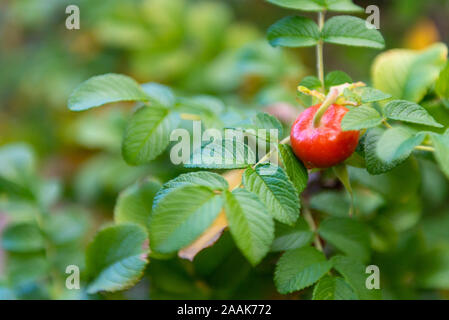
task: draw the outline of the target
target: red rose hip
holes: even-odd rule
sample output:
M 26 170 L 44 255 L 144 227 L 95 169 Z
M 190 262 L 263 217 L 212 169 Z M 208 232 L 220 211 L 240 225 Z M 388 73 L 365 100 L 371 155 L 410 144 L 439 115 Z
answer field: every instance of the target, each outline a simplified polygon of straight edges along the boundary
M 301 113 L 292 126 L 290 138 L 293 150 L 296 155 L 305 165 L 308 169 L 317 168 L 327 168 L 338 164 L 350 157 L 357 147 L 359 136 L 359 131 L 347 131 L 343 132 L 341 129 L 341 122 L 344 116 L 349 110 L 343 106 L 334 104 L 328 107 L 322 117 L 318 126 L 314 127 L 313 121 L 316 113 L 320 106 L 320 104 L 308 108 Z

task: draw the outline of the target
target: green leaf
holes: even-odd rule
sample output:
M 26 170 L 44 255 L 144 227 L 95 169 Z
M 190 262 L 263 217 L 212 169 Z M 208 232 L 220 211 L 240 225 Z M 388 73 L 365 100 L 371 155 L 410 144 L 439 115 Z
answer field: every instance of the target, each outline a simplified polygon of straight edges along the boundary
M 190 164 L 185 164 L 185 168 L 221 169 L 231 169 L 246 168 L 248 165 L 256 163 L 256 158 L 254 153 L 250 147 L 243 142 L 244 138 L 243 134 L 241 134 L 242 139 L 237 138 L 233 140 L 225 139 L 217 141 L 213 140 L 202 145 L 202 147 L 194 151 L 190 159 Z
M 326 191 L 313 195 L 310 199 L 310 208 L 333 216 L 340 217 L 349 217 L 350 205 L 348 199 L 346 195 L 340 192 L 334 191 Z
M 150 213 L 152 212 L 153 200 L 156 194 L 161 187 L 160 183 L 147 180 L 147 181 L 135 183 L 119 194 L 114 210 L 114 220 L 116 224 L 129 223 L 134 223 L 143 227 L 148 231 L 149 225 Z
M 392 96 L 379 90 L 369 87 L 363 87 L 359 88 L 356 88 L 354 91 L 361 96 L 361 102 L 364 103 L 369 103 L 386 100 L 391 98 Z
M 332 257 L 331 261 L 335 269 L 343 276 L 346 281 L 352 288 L 356 294 L 358 299 L 363 300 L 377 300 L 381 299 L 381 291 L 377 289 L 370 290 L 366 288 L 366 280 L 368 276 L 364 265 L 356 259 L 344 256 L 337 255 L 337 256 Z
M 232 192 L 226 191 L 225 194 L 226 199 L 225 206 L 225 211 L 231 233 L 237 246 L 252 265 L 257 265 L 268 252 L 271 246 L 274 236 L 274 224 L 272 219 L 265 207 L 254 194 L 244 189 L 237 189 Z
M 3 192 L 14 195 L 30 198 L 34 197 L 31 189 L 30 182 L 35 170 L 35 161 L 33 152 L 26 144 L 8 144 L 0 147 L 0 193 Z
M 325 84 L 326 88 L 331 88 L 331 87 L 340 85 L 346 83 L 352 83 L 353 81 L 351 77 L 347 74 L 345 72 L 339 71 L 334 71 L 329 73 L 328 73 L 325 78 Z
M 287 8 L 291 9 L 295 9 L 303 11 L 308 11 L 317 12 L 324 11 L 347 12 L 360 12 L 364 10 L 355 4 L 350 0 L 266 0 L 269 2 L 276 5 Z
M 176 251 L 190 244 L 202 234 L 212 223 L 217 217 L 223 206 L 223 197 L 207 187 L 196 185 L 186 185 L 170 192 L 160 200 L 153 209 L 153 213 L 150 220 L 150 238 L 151 248 L 160 253 L 168 253 Z
M 124 290 L 136 284 L 143 275 L 144 268 L 148 262 L 147 257 L 147 249 L 145 249 L 145 243 L 148 238 L 144 229 L 134 224 L 125 224 L 117 226 L 109 227 L 101 230 L 87 248 L 86 253 L 86 267 L 91 280 L 86 292 L 92 294 L 101 291 L 107 291 L 111 292 L 120 290 Z
M 2 247 L 7 251 L 23 253 L 30 252 L 42 251 L 45 247 L 44 239 L 43 235 L 39 229 L 38 226 L 32 223 L 20 223 L 10 225 L 3 231 L 2 240 Z
M 331 269 L 332 265 L 330 261 L 327 261 L 323 253 L 312 247 L 305 247 L 285 252 L 279 260 L 276 266 L 274 279 L 276 287 L 281 294 L 287 294 L 292 292 L 301 290 L 315 283 Z
M 375 88 L 390 94 L 396 99 L 402 99 L 418 103 L 422 100 L 428 91 L 438 78 L 442 67 L 446 64 L 447 49 L 446 45 L 439 43 L 434 45 L 423 51 L 419 51 L 400 49 L 390 50 L 378 56 L 373 64 L 372 75 L 373 84 Z
M 298 16 L 291 16 L 283 19 L 271 26 L 268 30 L 268 40 L 272 46 L 295 47 L 307 47 L 316 45 L 320 38 L 320 32 L 316 23 L 312 19 Z
M 314 234 L 310 229 L 305 220 L 301 216 L 293 227 L 280 223 L 276 223 L 275 234 L 275 238 L 272 244 L 270 251 L 274 252 L 291 250 L 306 246 L 311 244 L 313 240 Z
M 426 135 L 422 134 L 415 134 L 415 132 L 404 127 L 395 127 L 387 130 L 383 133 L 378 142 L 376 150 L 378 158 L 383 162 L 388 163 L 399 163 L 405 161 L 411 154 L 416 146 L 420 145 L 423 141 Z
M 268 134 L 270 130 L 277 130 L 278 134 L 277 133 L 277 137 L 282 137 L 283 135 L 283 129 L 282 125 L 277 118 L 267 113 L 258 112 L 254 118 L 253 119 L 254 124 L 257 129 L 266 129 Z
M 341 218 L 331 217 L 322 222 L 318 230 L 319 234 L 327 241 L 347 255 L 364 262 L 368 261 L 370 257 L 370 241 L 368 228 L 362 223 L 352 218 Z
M 291 145 L 279 144 L 278 147 L 279 153 L 285 170 L 290 180 L 293 184 L 299 194 L 301 194 L 307 186 L 308 180 L 308 172 L 303 163 L 294 155 Z
M 386 46 L 384 40 L 380 32 L 375 29 L 368 29 L 366 25 L 366 21 L 362 19 L 350 16 L 338 16 L 331 18 L 325 23 L 322 33 L 322 37 L 325 42 L 329 43 L 362 47 L 369 47 L 378 49 L 382 49 Z
M 225 111 L 225 104 L 219 99 L 215 97 L 211 96 L 203 95 L 178 99 L 178 107 L 182 110 L 186 110 L 186 112 L 203 113 L 215 115 L 218 115 Z
M 365 141 L 364 139 L 365 156 L 367 171 L 373 175 L 377 175 L 385 173 L 393 169 L 398 166 L 408 158 L 399 158 L 393 161 L 386 162 L 379 158 L 378 153 L 378 148 L 383 147 L 379 145 L 379 141 L 384 134 L 385 130 L 378 128 L 373 128 L 367 131 Z
M 126 129 L 123 141 L 122 152 L 124 158 L 130 165 L 139 165 L 147 163 L 154 159 L 164 151 L 169 144 L 171 131 L 175 129 L 179 120 L 178 116 L 162 106 L 143 106 L 136 111 L 132 117 Z
M 203 171 L 193 172 L 180 175 L 164 184 L 162 188 L 158 191 L 154 199 L 153 207 L 157 206 L 158 203 L 167 195 L 171 192 L 179 188 L 186 186 L 202 186 L 207 187 L 214 191 L 223 191 L 229 188 L 228 182 L 220 175 L 215 173 Z
M 343 279 L 339 277 L 329 276 L 324 276 L 318 283 L 315 287 L 313 293 L 313 300 L 356 300 L 357 298 L 353 290 L 349 284 Z
M 315 76 L 305 76 L 301 81 L 299 85 L 302 86 L 303 86 L 312 90 L 321 88 L 321 81 Z
M 384 108 L 385 116 L 390 119 L 402 121 L 412 123 L 425 125 L 440 128 L 444 126 L 435 121 L 435 119 L 428 113 L 426 109 L 415 103 L 403 100 L 395 100 L 388 103 Z
M 150 103 L 150 105 L 153 104 L 159 105 L 167 107 L 171 107 L 174 105 L 176 98 L 173 92 L 169 87 L 156 83 L 146 83 L 141 85 L 142 89 L 146 94 Z
M 376 109 L 363 105 L 359 107 L 354 108 L 347 112 L 342 121 L 341 126 L 343 131 L 360 130 L 378 126 L 382 123 L 382 117 Z
M 434 134 L 430 135 L 433 144 L 435 148 L 435 157 L 441 169 L 448 179 L 449 177 L 449 130 L 443 135 L 438 135 Z
M 62 211 L 58 211 L 51 215 L 46 216 L 44 220 L 44 227 L 46 235 L 53 244 L 60 245 L 65 245 L 82 240 L 89 227 L 89 223 L 87 213 L 75 207 L 73 208 L 63 209 Z
M 258 166 L 254 169 L 249 167 L 243 174 L 243 183 L 246 189 L 258 196 L 261 201 L 266 207 L 269 213 L 277 220 L 289 225 L 293 225 L 296 221 L 299 215 L 300 206 L 299 201 L 299 197 L 293 185 L 288 178 L 285 172 L 280 167 L 269 164 L 263 164 Z
M 438 79 L 435 86 L 435 90 L 438 95 L 442 98 L 447 99 L 449 98 L 449 64 L 448 62 L 442 71 L 441 71 Z
M 129 77 L 118 74 L 104 74 L 106 75 L 95 76 L 84 82 L 73 91 L 68 100 L 68 106 L 71 111 L 81 111 L 100 106 L 108 103 L 124 101 L 148 101 L 148 97 L 136 81 Z

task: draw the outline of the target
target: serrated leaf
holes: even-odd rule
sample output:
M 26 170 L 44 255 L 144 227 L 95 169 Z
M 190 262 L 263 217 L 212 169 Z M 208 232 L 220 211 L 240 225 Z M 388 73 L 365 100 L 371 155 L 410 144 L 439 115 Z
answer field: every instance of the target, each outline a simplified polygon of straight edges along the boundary
M 32 223 L 20 223 L 18 224 L 12 224 L 7 227 L 3 232 L 2 236 L 1 241 L 2 248 L 8 251 L 22 253 L 42 251 L 45 247 L 45 243 L 43 235 L 38 226 Z
M 114 209 L 114 220 L 116 224 L 129 223 L 135 223 L 143 227 L 148 231 L 149 225 L 150 215 L 152 211 L 153 200 L 156 194 L 161 187 L 160 183 L 148 180 L 143 182 L 133 184 L 122 192 L 120 194 Z
M 324 11 L 347 12 L 360 12 L 364 10 L 355 4 L 350 0 L 266 0 L 269 2 L 276 5 L 287 8 L 291 9 L 295 9 L 303 11 L 308 11 L 317 12 Z
M 376 89 L 369 87 L 360 87 L 362 88 L 357 88 L 353 91 L 360 95 L 362 104 L 363 103 L 369 103 L 386 100 L 391 98 L 392 96 L 377 89 Z
M 244 189 L 237 189 L 232 192 L 225 191 L 225 211 L 231 233 L 237 246 L 243 254 L 249 261 L 253 265 L 257 265 L 268 252 L 274 237 L 274 222 L 264 206 L 254 194 Z
M 363 300 L 377 300 L 381 299 L 381 291 L 377 289 L 370 290 L 366 288 L 366 280 L 368 276 L 365 267 L 362 263 L 355 259 L 349 257 L 337 255 L 337 256 L 332 257 L 331 261 L 335 269 L 343 276 L 346 281 L 352 288 L 356 294 L 358 299 Z
M 390 102 L 385 106 L 384 111 L 386 117 L 390 119 L 402 121 L 412 123 L 425 125 L 440 128 L 444 126 L 435 121 L 435 119 L 428 113 L 426 109 L 415 103 L 409 101 L 401 100 L 395 100 Z
M 383 49 L 385 45 L 384 40 L 380 32 L 375 29 L 368 29 L 366 25 L 366 21 L 362 19 L 350 16 L 338 16 L 331 18 L 325 23 L 322 33 L 322 37 L 325 42 L 329 43 L 362 47 L 369 47 L 379 49 Z
M 390 94 L 396 99 L 401 99 L 418 103 L 424 98 L 430 87 L 434 84 L 438 77 L 441 69 L 446 62 L 447 48 L 445 44 L 437 43 L 425 50 L 419 51 L 400 49 L 390 50 L 378 56 L 373 64 L 372 71 L 373 86 L 377 89 Z
M 272 244 L 270 252 L 285 251 L 295 249 L 306 246 L 311 244 L 313 240 L 314 234 L 310 229 L 305 220 L 301 216 L 293 227 L 280 223 L 276 223 L 275 234 L 275 238 Z
M 390 163 L 395 162 L 399 163 L 406 160 L 410 155 L 413 152 L 414 148 L 422 143 L 425 137 L 425 134 L 416 134 L 412 131 L 403 127 L 395 127 L 387 130 L 383 133 L 379 140 L 376 150 L 378 158 L 382 161 L 386 163 Z
M 284 253 L 277 263 L 274 278 L 275 284 L 278 290 L 282 294 L 287 294 L 292 292 L 301 290 L 312 285 L 316 282 L 330 270 L 332 266 L 331 262 L 327 261 L 323 253 L 312 247 L 304 247 L 297 249 L 288 251 Z
M 295 47 L 307 47 L 316 45 L 320 38 L 320 32 L 316 23 L 312 19 L 298 16 L 291 16 L 280 20 L 269 28 L 267 36 L 269 41 L 272 46 Z
M 146 232 L 140 226 L 133 224 L 125 224 L 117 226 L 109 227 L 100 231 L 89 245 L 86 252 L 86 263 L 87 271 L 91 280 L 86 292 L 92 294 L 101 291 L 109 291 L 111 292 L 126 289 L 135 284 L 141 277 L 147 263 L 147 249 L 145 249 L 145 242 L 147 238 Z
M 343 279 L 339 277 L 329 276 L 325 276 L 318 282 L 314 289 L 313 294 L 313 300 L 356 300 L 357 298 L 353 290 L 349 284 Z
M 136 81 L 127 76 L 118 74 L 104 74 L 106 75 L 95 76 L 84 82 L 73 91 L 68 100 L 68 106 L 71 111 L 81 111 L 100 106 L 108 103 L 126 101 L 148 101 L 148 97 Z
M 263 129 L 267 130 L 268 135 L 271 129 L 272 130 L 277 130 L 278 134 L 277 133 L 277 137 L 282 137 L 283 135 L 283 129 L 282 125 L 277 118 L 267 113 L 258 112 L 254 118 L 253 119 L 254 124 L 257 129 Z
M 308 172 L 307 170 L 301 161 L 296 158 L 290 145 L 280 144 L 278 146 L 280 156 L 285 170 L 290 180 L 293 184 L 300 195 L 307 186 L 308 180 Z
M 162 106 L 143 106 L 136 111 L 129 122 L 125 132 L 122 148 L 122 153 L 125 160 L 132 165 L 139 165 L 147 163 L 154 159 L 164 151 L 169 144 L 171 131 L 175 129 L 179 120 L 178 116 Z
M 319 234 L 327 241 L 340 250 L 349 256 L 351 256 L 363 262 L 369 261 L 370 255 L 370 241 L 368 228 L 362 223 L 352 218 L 341 218 L 331 217 L 322 222 L 318 230 Z
M 176 251 L 188 245 L 202 234 L 212 223 L 217 217 L 223 206 L 223 197 L 207 187 L 196 185 L 186 185 L 170 192 L 160 200 L 154 208 L 150 221 L 150 238 L 151 248 L 157 252 L 168 253 Z
M 380 139 L 386 130 L 379 128 L 372 128 L 367 131 L 366 136 L 364 140 L 365 156 L 367 171 L 372 175 L 377 175 L 385 173 L 392 170 L 407 159 L 399 159 L 390 162 L 386 162 L 379 158 L 377 152 Z
M 146 94 L 151 105 L 152 104 L 161 105 L 167 107 L 171 107 L 174 105 L 176 98 L 172 90 L 167 86 L 156 83 L 150 82 L 152 83 L 146 83 L 141 85 L 142 89 Z
M 449 177 L 449 131 L 448 131 L 443 135 L 438 135 L 434 134 L 430 135 L 433 144 L 435 148 L 435 157 L 441 169 L 448 179 Z
M 179 188 L 186 186 L 202 186 L 207 187 L 215 191 L 222 191 L 227 190 L 229 186 L 227 181 L 221 175 L 211 172 L 201 171 L 199 172 L 194 172 L 182 174 L 164 184 L 160 190 L 157 193 L 154 200 L 153 208 L 167 195 L 171 192 Z
M 328 73 L 325 78 L 325 84 L 326 88 L 331 88 L 331 87 L 340 85 L 346 83 L 352 83 L 353 81 L 351 77 L 349 75 L 342 71 L 335 71 Z
M 383 119 L 379 112 L 373 108 L 363 105 L 359 107 L 354 108 L 347 112 L 342 121 L 341 126 L 343 131 L 358 130 L 366 129 L 368 128 L 375 127 L 381 124 Z
M 300 206 L 299 201 L 299 197 L 293 185 L 282 168 L 269 164 L 257 165 L 256 169 L 248 168 L 243 175 L 243 183 L 246 189 L 258 196 L 261 201 L 266 207 L 269 213 L 277 220 L 289 225 L 293 225 L 297 219 L 299 215 Z
M 233 140 L 227 139 L 223 139 L 219 141 L 213 141 L 203 144 L 202 147 L 194 151 L 191 156 L 189 164 L 185 164 L 185 167 L 190 168 L 217 169 L 233 169 L 246 168 L 248 165 L 256 163 L 256 157 L 252 149 L 241 141 L 244 139 L 237 138 Z

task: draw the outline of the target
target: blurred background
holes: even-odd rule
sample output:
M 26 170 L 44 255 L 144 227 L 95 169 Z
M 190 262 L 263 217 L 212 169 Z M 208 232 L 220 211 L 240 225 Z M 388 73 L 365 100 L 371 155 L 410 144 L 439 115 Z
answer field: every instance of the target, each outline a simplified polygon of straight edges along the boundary
M 179 173 L 162 157 L 145 167 L 129 167 L 120 157 L 121 136 L 130 113 L 130 105 L 116 105 L 83 113 L 70 112 L 67 108 L 67 97 L 78 84 L 92 76 L 111 72 L 129 75 L 141 83 L 153 81 L 165 84 L 184 94 L 207 94 L 219 97 L 228 105 L 240 108 L 263 109 L 282 104 L 288 114 L 291 107 L 299 113 L 301 107 L 296 99 L 296 86 L 304 77 L 315 73 L 315 49 L 285 50 L 271 48 L 265 38 L 266 29 L 278 19 L 294 12 L 278 8 L 262 0 L 111 0 L 103 1 L 69 0 L 2 0 L 0 6 L 0 165 L 12 154 L 21 154 L 26 169 L 30 171 L 43 194 L 41 202 L 53 211 L 61 212 L 61 217 L 51 222 L 53 228 L 67 230 L 68 237 L 58 240 L 64 248 L 64 254 L 55 253 L 54 259 L 65 265 L 68 260 L 82 263 L 84 246 L 98 226 L 110 220 L 118 193 L 144 175 L 151 175 L 163 182 Z M 422 49 L 435 42 L 449 43 L 449 0 L 390 0 L 376 1 L 354 0 L 359 6 L 379 5 L 381 14 L 381 31 L 387 43 L 387 49 L 396 48 Z M 33 298 L 47 298 L 51 296 L 41 284 L 50 271 L 39 254 L 7 253 L 0 247 L 0 297 Z M 370 83 L 370 66 L 379 51 L 326 45 L 325 50 L 325 71 L 344 70 L 355 80 Z M 210 292 L 192 289 L 192 281 L 177 261 L 168 268 L 156 261 L 150 268 L 159 272 L 155 284 L 159 289 L 150 297 L 209 297 Z M 24 202 L 0 196 L 0 231 L 12 222 L 27 221 L 36 209 Z M 65 29 L 65 7 L 71 4 L 79 5 L 81 15 L 81 30 Z M 246 297 L 242 287 L 235 296 L 218 290 L 213 297 Z M 402 288 L 393 297 L 414 297 L 413 292 Z M 128 297 L 147 298 L 147 293 L 141 293 L 138 286 Z M 261 297 L 278 297 L 271 286 L 267 294 Z M 8 289 L 11 285 L 18 289 L 13 292 Z M 242 270 L 236 276 L 246 277 Z M 267 279 L 272 275 L 261 272 Z M 176 283 L 176 291 L 171 286 L 172 282 Z

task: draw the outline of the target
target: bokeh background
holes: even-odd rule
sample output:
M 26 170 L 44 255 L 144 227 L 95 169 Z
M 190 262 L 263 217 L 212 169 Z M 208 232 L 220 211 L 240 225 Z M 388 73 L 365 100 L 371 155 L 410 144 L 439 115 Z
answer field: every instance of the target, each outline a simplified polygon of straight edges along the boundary
M 168 85 L 185 94 L 210 94 L 221 98 L 226 104 L 244 108 L 263 109 L 281 103 L 284 107 L 295 106 L 299 111 L 295 88 L 302 78 L 315 72 L 315 49 L 285 50 L 271 48 L 265 39 L 265 29 L 280 18 L 293 12 L 276 7 L 262 0 L 110 0 L 98 1 L 76 0 L 1 0 L 0 5 L 0 146 L 27 146 L 32 152 L 30 164 L 46 195 L 44 201 L 56 212 L 64 213 L 54 227 L 72 232 L 75 236 L 63 241 L 65 257 L 54 255 L 64 264 L 66 258 L 82 263 L 83 249 L 87 241 L 99 226 L 110 220 L 118 193 L 143 175 L 150 175 L 164 181 L 180 173 L 163 157 L 146 167 L 129 167 L 120 157 L 121 136 L 132 106 L 118 105 L 82 113 L 70 112 L 67 108 L 67 97 L 78 84 L 92 76 L 111 72 L 127 74 L 141 82 L 155 81 Z M 449 1 L 443 0 L 354 0 L 360 6 L 379 5 L 381 14 L 381 31 L 386 40 L 387 49 L 400 48 L 422 49 L 437 41 L 449 43 Z M 44 287 L 46 277 L 50 271 L 45 265 L 45 260 L 35 256 L 7 254 L 0 246 L 0 297 L 31 298 L 55 297 Z M 151 267 L 158 276 L 153 279 L 158 289 L 149 294 L 146 286 L 126 294 L 132 298 L 210 297 L 209 292 L 195 289 L 183 265 L 177 262 L 168 267 L 155 262 Z M 325 50 L 325 71 L 344 70 L 355 80 L 370 82 L 370 66 L 378 51 L 326 45 Z M 0 230 L 10 223 L 30 219 L 34 209 L 22 202 L 0 197 Z M 257 290 L 255 282 L 251 284 L 252 293 L 245 296 L 245 287 L 238 278 L 246 278 L 246 265 L 235 273 L 235 288 L 214 292 L 214 297 L 279 297 L 271 286 L 266 290 Z M 65 7 L 70 4 L 79 5 L 81 13 L 81 30 L 65 29 Z M 391 297 L 416 297 L 415 293 L 405 285 Z M 235 261 L 221 267 L 229 273 Z M 60 293 L 59 298 L 71 297 L 71 293 Z M 261 272 L 269 284 L 271 275 Z M 12 292 L 5 288 L 12 285 L 18 289 Z M 216 283 L 228 284 L 228 280 L 218 279 Z M 407 284 L 412 286 L 412 277 Z

